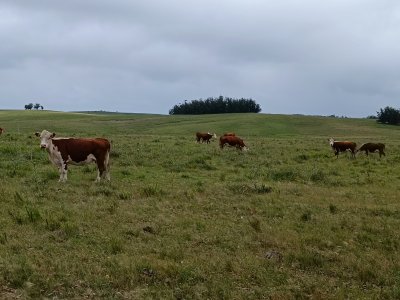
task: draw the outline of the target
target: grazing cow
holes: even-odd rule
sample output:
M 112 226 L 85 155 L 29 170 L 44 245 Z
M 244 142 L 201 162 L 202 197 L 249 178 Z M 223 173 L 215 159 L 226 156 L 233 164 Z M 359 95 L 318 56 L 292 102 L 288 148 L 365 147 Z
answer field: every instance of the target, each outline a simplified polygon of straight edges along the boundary
M 60 174 L 59 182 L 65 182 L 67 179 L 67 172 L 68 164 L 81 165 L 92 162 L 97 162 L 98 172 L 96 183 L 102 178 L 110 180 L 109 169 L 109 165 L 110 143 L 107 139 L 101 138 L 85 139 L 87 138 L 54 138 L 56 133 L 51 133 L 44 129 L 41 133 L 37 132 L 34 134 L 40 138 L 40 146 L 47 150 L 51 162 L 58 167 Z
M 196 132 L 196 139 L 198 143 L 206 141 L 207 144 L 210 143 L 210 139 L 213 138 L 217 138 L 216 133 L 212 134 L 208 132 L 207 133 L 201 132 Z
M 247 150 L 247 146 L 244 143 L 242 139 L 236 136 L 221 136 L 220 139 L 220 147 L 222 150 L 225 144 L 229 144 L 230 146 L 234 146 L 238 149 L 242 150 L 243 149 Z
M 385 148 L 385 144 L 381 143 L 364 143 L 360 148 L 356 150 L 356 153 L 360 151 L 365 151 L 367 157 L 369 152 L 373 153 L 374 152 L 379 151 L 379 154 L 380 158 L 383 154 L 385 157 L 385 151 L 384 153 Z
M 351 155 L 354 159 L 355 157 L 356 144 L 355 142 L 345 141 L 335 141 L 332 137 L 331 139 L 330 137 L 329 142 L 332 148 L 335 152 L 336 157 L 338 158 L 339 152 L 344 152 L 348 150 L 351 152 Z
M 226 132 L 228 133 L 224 133 L 223 136 L 235 136 L 237 135 L 233 132 Z
M 0 127 L 0 136 L 5 130 L 4 129 Z

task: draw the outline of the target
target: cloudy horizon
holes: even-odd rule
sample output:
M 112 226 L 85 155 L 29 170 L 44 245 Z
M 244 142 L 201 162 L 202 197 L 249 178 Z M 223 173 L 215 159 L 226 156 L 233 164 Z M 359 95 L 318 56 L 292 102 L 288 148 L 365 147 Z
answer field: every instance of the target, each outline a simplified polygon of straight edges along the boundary
M 308 0 L 300 1 L 292 0 L 272 1 L 264 0 L 234 1 L 162 1 L 158 0 L 140 1 L 116 0 L 61 1 L 47 0 L 28 1 L 14 0 L 3 0 L 0 5 L 0 35 L 2 42 L 0 49 L 0 109 L 21 109 L 30 102 L 42 104 L 45 109 L 63 111 L 84 111 L 99 110 L 125 112 L 166 114 L 176 104 L 189 100 L 212 97 L 252 98 L 262 107 L 262 113 L 283 114 L 332 115 L 355 117 L 374 116 L 379 109 L 388 106 L 400 108 L 400 62 L 397 58 L 400 52 L 400 2 L 392 0 L 332 0 L 324 1 Z

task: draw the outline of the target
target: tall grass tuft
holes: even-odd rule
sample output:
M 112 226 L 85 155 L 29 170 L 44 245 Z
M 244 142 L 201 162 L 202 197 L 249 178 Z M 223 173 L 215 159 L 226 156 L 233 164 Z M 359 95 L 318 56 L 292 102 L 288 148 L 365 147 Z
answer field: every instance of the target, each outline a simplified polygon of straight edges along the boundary
M 34 270 L 32 266 L 25 257 L 21 255 L 17 255 L 14 259 L 9 261 L 5 267 L 1 272 L 5 281 L 9 283 L 11 287 L 15 288 L 19 288 L 23 287 L 26 281 L 31 277 L 34 272 Z
M 311 221 L 312 217 L 312 215 L 311 211 L 308 210 L 306 211 L 302 214 L 300 219 L 304 222 Z
M 269 176 L 270 176 L 271 179 L 275 181 L 295 181 L 299 176 L 298 172 L 296 170 L 290 169 L 283 169 L 279 170 L 271 171 Z
M 254 217 L 253 218 L 249 220 L 249 223 L 252 228 L 257 232 L 261 232 L 261 223 L 259 219 Z
M 141 194 L 146 197 L 158 196 L 166 194 L 165 193 L 165 191 L 157 185 L 152 185 L 144 187 L 143 187 L 141 191 Z

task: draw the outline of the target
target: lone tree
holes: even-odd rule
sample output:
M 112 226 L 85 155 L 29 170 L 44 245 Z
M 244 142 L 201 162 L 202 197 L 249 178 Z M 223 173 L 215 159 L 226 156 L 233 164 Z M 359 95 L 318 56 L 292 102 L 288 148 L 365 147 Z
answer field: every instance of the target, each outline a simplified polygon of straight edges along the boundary
M 396 125 L 400 123 L 400 110 L 388 106 L 383 109 L 381 108 L 379 112 L 377 112 L 377 122 L 385 124 Z

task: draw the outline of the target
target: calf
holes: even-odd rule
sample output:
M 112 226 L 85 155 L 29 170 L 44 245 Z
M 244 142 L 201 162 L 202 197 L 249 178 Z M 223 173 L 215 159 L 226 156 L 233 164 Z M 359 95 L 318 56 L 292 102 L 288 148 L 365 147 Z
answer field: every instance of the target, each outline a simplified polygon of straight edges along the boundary
M 95 138 L 91 139 L 83 138 L 54 138 L 56 133 L 51 133 L 45 129 L 40 133 L 35 133 L 36 136 L 40 137 L 40 145 L 42 149 L 46 149 L 49 155 L 49 158 L 52 163 L 58 167 L 60 174 L 59 182 L 65 182 L 67 179 L 68 164 L 81 165 L 92 162 L 96 162 L 98 169 L 98 174 L 96 180 L 97 183 L 102 178 L 110 180 L 109 169 L 109 163 L 110 143 L 107 139 L 101 138 Z
M 330 137 L 329 142 L 332 148 L 335 152 L 336 157 L 338 158 L 339 152 L 344 152 L 348 150 L 351 152 L 351 155 L 354 159 L 355 157 L 356 144 L 355 142 L 345 141 L 335 141 L 332 137 L 331 139 Z
M 241 150 L 243 149 L 247 149 L 247 146 L 246 146 L 241 138 L 234 136 L 221 136 L 220 139 L 220 147 L 222 150 L 226 143 L 227 144 L 231 146 L 235 146 L 236 148 Z
M 216 134 L 214 133 L 215 134 L 200 132 L 196 132 L 196 139 L 198 143 L 206 141 L 207 145 L 208 143 L 209 145 L 211 137 L 212 138 L 217 138 Z
M 373 153 L 374 152 L 379 151 L 379 154 L 380 158 L 383 154 L 385 157 L 385 151 L 384 153 L 385 148 L 385 144 L 381 143 L 364 143 L 360 148 L 356 150 L 356 153 L 360 151 L 365 151 L 367 157 L 369 152 Z

